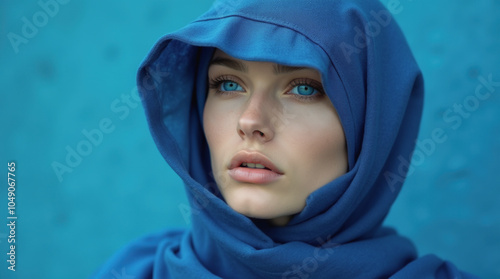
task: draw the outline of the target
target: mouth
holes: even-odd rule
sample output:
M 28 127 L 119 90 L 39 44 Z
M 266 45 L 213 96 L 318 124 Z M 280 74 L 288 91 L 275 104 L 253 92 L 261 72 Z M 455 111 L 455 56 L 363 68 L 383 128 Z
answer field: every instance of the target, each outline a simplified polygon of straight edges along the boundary
M 240 167 L 245 167 L 255 169 L 261 169 L 272 170 L 268 168 L 261 164 L 255 163 L 251 163 L 245 162 L 241 164 Z
M 261 153 L 257 152 L 240 151 L 232 159 L 228 168 L 230 177 L 239 182 L 257 184 L 267 184 L 275 181 L 284 175 L 283 171 L 276 167 L 271 160 Z

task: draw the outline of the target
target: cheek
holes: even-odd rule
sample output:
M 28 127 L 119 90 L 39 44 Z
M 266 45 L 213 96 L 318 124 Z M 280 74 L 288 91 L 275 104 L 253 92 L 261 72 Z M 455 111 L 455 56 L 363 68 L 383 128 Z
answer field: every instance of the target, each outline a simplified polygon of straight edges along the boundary
M 311 112 L 310 110 L 296 115 L 294 119 L 284 131 L 288 131 L 283 135 L 287 146 L 287 150 L 293 158 L 292 161 L 296 162 L 300 162 L 300 169 L 302 174 L 308 177 L 308 179 L 318 180 L 318 184 L 326 183 L 343 174 L 347 169 L 347 152 L 344 134 L 340 121 L 333 107 L 326 106 L 319 106 Z
M 235 118 L 234 113 L 231 109 L 217 102 L 212 102 L 209 97 L 206 103 L 203 114 L 203 128 L 211 154 L 212 160 L 220 160 L 226 144 L 231 138 L 231 130 L 234 134 L 235 126 L 237 124 L 232 123 Z
M 332 166 L 332 162 L 335 166 L 339 164 L 347 166 L 347 158 L 346 153 L 347 151 L 344 132 L 339 119 L 335 111 L 326 110 L 320 115 L 321 119 L 316 119 L 316 120 L 311 128 L 310 135 L 310 139 L 312 144 L 311 148 L 316 151 L 318 157 L 318 161 L 321 161 L 326 166 Z
M 317 149 L 321 149 L 325 150 L 326 146 L 337 146 L 338 144 L 345 145 L 344 133 L 339 119 L 332 105 L 324 104 L 318 104 L 313 108 L 305 107 L 293 108 L 287 110 L 293 112 L 291 119 L 283 130 L 286 134 L 286 141 L 289 141 L 295 145 L 304 146 L 304 149 L 310 148 Z
M 210 101 L 210 97 L 208 97 L 204 108 L 203 115 L 203 127 L 206 139 L 209 145 L 210 149 L 218 142 L 218 136 L 220 133 L 219 131 L 221 127 L 224 127 L 223 123 L 220 122 L 223 121 L 220 112 L 212 101 Z

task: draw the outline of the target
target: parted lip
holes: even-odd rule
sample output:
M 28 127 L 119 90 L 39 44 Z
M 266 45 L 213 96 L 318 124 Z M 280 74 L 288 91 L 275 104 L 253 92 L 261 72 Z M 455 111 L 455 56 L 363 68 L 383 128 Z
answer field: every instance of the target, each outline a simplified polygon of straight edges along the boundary
M 276 167 L 266 156 L 259 152 L 242 150 L 237 153 L 232 159 L 228 168 L 230 170 L 241 166 L 242 163 L 247 163 L 260 164 L 272 171 L 279 174 L 285 174 L 281 170 Z

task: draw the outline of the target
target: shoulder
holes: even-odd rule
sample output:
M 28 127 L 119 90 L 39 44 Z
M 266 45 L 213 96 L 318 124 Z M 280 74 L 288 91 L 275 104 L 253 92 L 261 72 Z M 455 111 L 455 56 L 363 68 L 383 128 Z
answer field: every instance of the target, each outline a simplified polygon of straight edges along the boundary
M 146 235 L 133 241 L 121 249 L 116 253 L 93 274 L 89 277 L 94 279 L 103 278 L 152 278 L 153 276 L 155 262 L 158 257 L 162 255 L 164 248 L 180 242 L 180 240 L 185 230 L 181 229 L 170 229 Z

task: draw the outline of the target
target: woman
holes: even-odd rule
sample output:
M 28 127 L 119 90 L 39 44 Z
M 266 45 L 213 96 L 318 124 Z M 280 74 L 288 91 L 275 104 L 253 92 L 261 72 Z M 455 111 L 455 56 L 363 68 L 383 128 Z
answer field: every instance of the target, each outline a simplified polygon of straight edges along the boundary
M 140 239 L 119 253 L 96 274 L 96 278 L 107 277 L 120 270 L 138 278 L 474 278 L 458 270 L 455 266 L 432 255 L 418 258 L 412 242 L 381 225 L 401 187 L 407 170 L 398 158 L 410 160 L 418 130 L 422 110 L 423 88 L 422 76 L 400 30 L 388 11 L 377 1 L 305 1 L 301 0 L 271 1 L 246 0 L 242 1 L 219 1 L 199 19 L 180 30 L 161 39 L 153 49 L 139 70 L 138 83 L 153 137 L 161 153 L 172 168 L 184 180 L 192 212 L 192 228 L 185 230 L 169 230 Z

